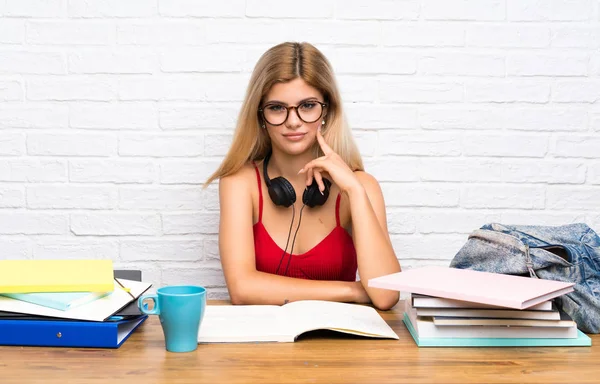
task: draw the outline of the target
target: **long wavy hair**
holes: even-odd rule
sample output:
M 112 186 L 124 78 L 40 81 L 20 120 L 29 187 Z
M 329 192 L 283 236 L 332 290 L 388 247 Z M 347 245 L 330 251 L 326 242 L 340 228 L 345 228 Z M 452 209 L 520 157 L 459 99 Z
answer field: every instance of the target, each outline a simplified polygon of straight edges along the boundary
M 261 118 L 258 111 L 271 87 L 278 82 L 287 82 L 301 77 L 306 83 L 320 91 L 323 95 L 327 104 L 326 125 L 323 130 L 323 135 L 329 146 L 354 170 L 364 170 L 362 159 L 355 143 L 343 112 L 340 95 L 331 65 L 324 55 L 315 47 L 308 43 L 285 42 L 271 48 L 262 55 L 254 68 L 238 118 L 232 144 L 220 167 L 205 181 L 204 188 L 215 180 L 235 173 L 250 161 L 263 159 L 271 148 L 270 139 L 265 129 L 261 129 Z M 316 141 L 313 149 L 315 158 L 323 155 Z

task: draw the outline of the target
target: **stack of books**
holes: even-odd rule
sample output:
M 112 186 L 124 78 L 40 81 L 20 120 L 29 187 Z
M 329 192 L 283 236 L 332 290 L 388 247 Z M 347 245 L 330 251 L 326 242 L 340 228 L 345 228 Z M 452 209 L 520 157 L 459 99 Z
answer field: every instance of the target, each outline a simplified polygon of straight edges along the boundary
M 140 324 L 146 320 L 147 316 L 142 314 L 137 307 L 137 298 L 150 287 L 150 284 L 141 283 L 141 271 L 113 271 L 111 260 L 5 260 L 0 262 L 0 345 L 118 348 Z
M 403 321 L 418 346 L 425 347 L 446 346 L 450 347 L 487 346 L 591 346 L 591 339 L 576 328 L 577 324 L 553 304 L 553 299 L 572 291 L 574 284 L 562 282 L 468 270 L 438 267 L 424 267 L 369 280 L 369 286 L 412 293 L 411 299 L 407 300 Z

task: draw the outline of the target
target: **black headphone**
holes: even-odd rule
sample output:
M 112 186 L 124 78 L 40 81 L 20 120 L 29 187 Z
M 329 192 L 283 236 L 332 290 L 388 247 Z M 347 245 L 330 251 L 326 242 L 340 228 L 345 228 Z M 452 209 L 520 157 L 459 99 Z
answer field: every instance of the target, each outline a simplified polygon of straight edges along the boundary
M 290 182 L 283 177 L 277 177 L 271 180 L 268 175 L 267 170 L 268 162 L 273 152 L 269 151 L 264 160 L 263 167 L 263 173 L 266 184 L 268 188 L 268 192 L 271 199 L 275 204 L 275 205 L 287 207 L 291 206 L 296 200 L 296 194 L 294 189 Z M 302 198 L 302 202 L 306 205 L 312 208 L 313 207 L 323 205 L 327 200 L 330 192 L 331 182 L 327 178 L 323 178 L 323 183 L 325 187 L 322 195 L 320 191 L 315 179 L 313 178 L 312 184 L 305 189 Z

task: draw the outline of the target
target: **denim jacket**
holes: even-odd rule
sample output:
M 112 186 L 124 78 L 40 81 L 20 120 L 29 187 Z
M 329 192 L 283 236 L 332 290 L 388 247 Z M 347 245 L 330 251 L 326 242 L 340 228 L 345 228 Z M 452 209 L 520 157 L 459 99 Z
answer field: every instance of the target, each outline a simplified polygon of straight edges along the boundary
M 521 275 L 575 283 L 574 291 L 555 299 L 556 304 L 577 323 L 579 329 L 588 333 L 600 333 L 600 236 L 585 224 L 581 223 L 559 226 L 518 226 L 494 223 L 485 225 L 470 234 L 468 240 L 451 261 L 450 267 L 508 274 Z

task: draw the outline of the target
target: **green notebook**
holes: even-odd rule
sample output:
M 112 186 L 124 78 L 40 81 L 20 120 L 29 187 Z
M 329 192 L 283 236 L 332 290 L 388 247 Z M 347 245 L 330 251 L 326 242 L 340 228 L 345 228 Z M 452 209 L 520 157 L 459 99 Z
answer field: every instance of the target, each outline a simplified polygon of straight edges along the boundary
M 407 314 L 405 312 L 403 321 L 416 343 L 418 347 L 537 347 L 560 346 L 591 346 L 592 342 L 589 337 L 579 330 L 577 338 L 553 339 L 547 338 L 527 339 L 521 338 L 419 338 Z

